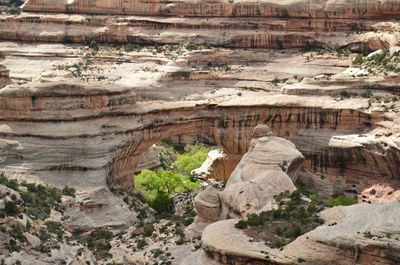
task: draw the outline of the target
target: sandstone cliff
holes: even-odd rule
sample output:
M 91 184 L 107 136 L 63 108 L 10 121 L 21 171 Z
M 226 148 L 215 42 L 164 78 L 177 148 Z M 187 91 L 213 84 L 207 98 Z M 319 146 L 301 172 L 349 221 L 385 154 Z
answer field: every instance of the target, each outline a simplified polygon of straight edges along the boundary
M 24 7 L 25 11 L 68 12 L 95 13 L 118 14 L 152 15 L 201 16 L 234 16 L 241 17 L 245 16 L 254 17 L 286 17 L 323 18 L 360 18 L 389 17 L 396 18 L 400 11 L 400 6 L 398 1 L 392 0 L 383 2 L 378 0 L 368 1 L 358 1 L 354 0 L 348 1 L 341 0 L 337 1 L 326 0 L 310 1 L 303 0 L 299 1 L 289 0 L 285 1 L 273 0 L 251 1 L 226 1 L 222 0 L 216 1 L 136 1 L 98 0 L 93 1 L 81 0 L 75 0 L 71 1 L 63 0 L 54 1 L 44 0 L 29 0 Z

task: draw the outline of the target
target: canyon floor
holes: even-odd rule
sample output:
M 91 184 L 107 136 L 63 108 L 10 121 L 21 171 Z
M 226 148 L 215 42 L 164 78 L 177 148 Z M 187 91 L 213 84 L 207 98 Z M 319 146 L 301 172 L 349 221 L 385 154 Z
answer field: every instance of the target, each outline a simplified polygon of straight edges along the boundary
M 0 4 L 0 107 L 0 264 L 134 264 L 214 265 L 222 264 L 391 265 L 400 264 L 400 89 L 400 7 L 398 1 L 282 1 L 194 1 L 149 2 L 133 1 L 47 1 L 43 0 L 5 1 Z M 188 155 L 181 150 L 199 142 L 214 148 L 200 167 L 187 174 L 201 183 L 199 188 L 167 194 L 172 201 L 167 210 L 159 211 L 142 195 L 135 179 L 142 169 L 176 171 L 172 158 Z

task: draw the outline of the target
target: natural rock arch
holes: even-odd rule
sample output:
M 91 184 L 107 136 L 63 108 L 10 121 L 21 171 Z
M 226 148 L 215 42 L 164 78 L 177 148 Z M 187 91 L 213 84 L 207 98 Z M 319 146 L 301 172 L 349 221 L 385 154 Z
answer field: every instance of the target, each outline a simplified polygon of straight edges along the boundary
M 96 187 L 108 185 L 125 188 L 132 188 L 132 178 L 139 156 L 159 140 L 182 134 L 200 134 L 214 140 L 226 153 L 232 169 L 247 150 L 253 129 L 257 124 L 267 124 L 276 136 L 286 138 L 293 142 L 306 158 L 305 166 L 315 172 L 320 172 L 337 176 L 339 170 L 349 168 L 357 173 L 369 172 L 366 177 L 376 173 L 393 178 L 399 169 L 393 163 L 397 152 L 387 153 L 394 157 L 376 156 L 359 148 L 336 149 L 328 146 L 333 134 L 351 134 L 365 132 L 374 128 L 381 118 L 361 111 L 333 104 L 331 100 L 318 99 L 305 101 L 300 97 L 284 95 L 254 98 L 242 96 L 217 103 L 212 100 L 170 102 L 160 101 L 137 101 L 138 96 L 129 88 L 84 86 L 79 84 L 52 83 L 30 87 L 14 89 L 10 86 L 0 90 L 1 148 L 0 165 L 7 171 L 35 177 L 59 186 L 66 185 L 78 186 L 89 185 Z M 376 165 L 369 165 L 370 159 L 375 159 Z M 344 154 L 348 161 L 342 161 Z M 337 165 L 340 160 L 345 165 Z

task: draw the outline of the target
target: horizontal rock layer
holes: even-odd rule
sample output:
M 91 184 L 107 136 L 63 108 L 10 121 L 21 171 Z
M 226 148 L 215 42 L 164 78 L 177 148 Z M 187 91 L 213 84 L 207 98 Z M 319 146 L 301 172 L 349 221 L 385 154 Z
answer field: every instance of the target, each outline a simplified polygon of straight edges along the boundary
M 152 15 L 199 16 L 209 17 L 222 16 L 240 16 L 283 17 L 326 18 L 369 18 L 387 16 L 394 18 L 400 14 L 400 4 L 395 0 L 382 1 L 378 0 L 365 0 L 361 1 L 353 0 L 320 0 L 316 1 L 298 0 L 288 0 L 283 2 L 279 0 L 243 1 L 226 1 L 222 0 L 194 1 L 188 0 L 184 1 L 136 0 L 130 1 L 108 0 L 60 0 L 56 1 L 50 0 L 28 0 L 27 4 L 23 7 L 25 11 L 58 12 L 66 13 L 68 12 L 114 14 Z
M 206 43 L 213 45 L 234 48 L 266 48 L 279 49 L 296 48 L 348 46 L 355 50 L 374 50 L 399 44 L 400 37 L 397 31 L 388 34 L 379 32 L 370 32 L 374 30 L 379 31 L 393 27 L 391 22 L 386 22 L 390 25 L 379 25 L 380 20 L 338 19 L 270 18 L 222 18 L 138 17 L 125 16 L 123 17 L 90 15 L 42 14 L 24 13 L 19 16 L 6 16 L 0 18 L 0 40 L 70 43 L 85 43 L 95 40 L 99 42 L 116 43 L 161 44 L 180 44 L 189 42 Z M 388 20 L 385 16 L 382 20 Z
M 101 88 L 76 84 L 65 84 L 59 83 L 16 88 L 9 86 L 0 90 L 0 120 L 2 124 L 0 128 L 1 166 L 8 171 L 27 173 L 59 186 L 70 185 L 78 187 L 84 183 L 88 186 L 103 186 L 107 178 L 108 183 L 115 186 L 132 187 L 131 176 L 137 164 L 138 158 L 157 141 L 177 135 L 202 135 L 219 145 L 229 157 L 238 160 L 248 149 L 253 129 L 258 124 L 268 124 L 275 135 L 292 140 L 300 151 L 305 155 L 307 167 L 312 170 L 330 173 L 330 170 L 344 172 L 355 167 L 359 170 L 358 175 L 349 175 L 353 177 L 377 174 L 383 178 L 397 179 L 399 169 L 395 163 L 398 152 L 390 146 L 387 154 L 393 153 L 394 157 L 375 155 L 364 150 L 369 156 L 350 155 L 358 148 L 333 150 L 328 145 L 333 134 L 348 133 L 358 133 L 373 129 L 382 118 L 377 116 L 343 106 L 325 98 L 312 100 L 295 96 L 267 95 L 260 92 L 248 93 L 217 103 L 207 100 L 171 102 L 136 102 L 135 92 L 114 86 Z M 369 166 L 376 157 L 382 157 L 382 166 L 375 168 Z M 384 166 L 389 169 L 380 171 Z

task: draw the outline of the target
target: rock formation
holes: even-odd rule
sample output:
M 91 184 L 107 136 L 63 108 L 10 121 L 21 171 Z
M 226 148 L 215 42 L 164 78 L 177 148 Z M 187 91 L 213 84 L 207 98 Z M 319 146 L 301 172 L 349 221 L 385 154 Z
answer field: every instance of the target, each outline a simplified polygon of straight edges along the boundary
M 99 0 L 91 1 L 77 0 L 69 1 L 29 0 L 23 10 L 30 11 L 60 12 L 65 13 L 70 12 L 91 13 L 149 15 L 161 15 L 168 16 L 172 15 L 195 16 L 206 16 L 210 17 L 215 16 L 228 16 L 241 17 L 245 16 L 254 17 L 287 17 L 322 18 L 379 18 L 383 16 L 396 18 L 400 11 L 400 6 L 397 1 L 393 0 L 382 2 L 378 0 L 358 2 L 354 0 L 348 1 L 324 1 L 312 2 L 303 0 L 301 1 L 286 1 L 283 3 L 277 0 L 266 0 L 254 2 L 244 1 L 205 1 L 201 2 L 191 1 L 173 1 L 169 2 L 157 1 L 142 2 L 140 1 L 132 1 L 122 2 L 114 0 Z
M 5 66 L 0 64 L 0 88 L 4 87 L 4 86 L 10 82 L 9 72 L 10 72 Z
M 240 48 L 272 48 L 276 49 L 291 48 L 329 47 L 331 48 L 348 46 L 359 51 L 380 49 L 398 44 L 400 37 L 398 31 L 387 31 L 398 24 L 390 20 L 398 17 L 400 13 L 399 4 L 394 0 L 382 2 L 378 0 L 370 1 L 318 1 L 317 3 L 308 1 L 257 1 L 253 2 L 239 1 L 178 1 L 174 2 L 152 1 L 148 2 L 138 1 L 86 1 L 82 0 L 68 1 L 29 0 L 24 6 L 23 10 L 29 12 L 17 17 L 10 16 L 1 18 L 0 39 L 7 40 L 49 42 L 82 43 L 93 41 L 115 43 L 168 44 L 181 44 L 186 42 L 205 43 L 219 46 Z M 106 16 L 119 14 L 125 17 Z M 385 20 L 388 24 L 380 24 L 381 20 Z M 64 13 L 55 15 L 48 12 Z M 140 15 L 135 17 L 127 15 Z
M 323 212 L 322 215 L 325 220 L 326 224 L 300 237 L 280 250 L 267 247 L 263 242 L 251 242 L 250 238 L 234 227 L 236 220 L 229 220 L 219 221 L 210 225 L 204 230 L 202 238 L 203 250 L 196 253 L 183 264 L 202 264 L 195 263 L 199 256 L 204 255 L 203 251 L 216 260 L 223 264 L 229 264 L 233 262 L 237 264 L 317 264 L 325 265 L 330 264 L 334 265 L 361 264 L 396 264 L 399 260 L 399 236 L 397 224 L 398 220 L 399 201 L 387 204 L 361 204 L 348 207 L 336 207 Z
M 272 132 L 267 125 L 258 125 L 253 132 L 253 138 L 250 144 L 249 150 L 242 158 L 236 168 L 231 175 L 224 190 L 220 192 L 212 188 L 207 189 L 196 196 L 194 203 L 199 218 L 198 223 L 232 218 L 245 217 L 250 213 L 264 211 L 276 207 L 274 196 L 286 191 L 292 192 L 296 189 L 293 184 L 292 179 L 296 179 L 299 169 L 304 158 L 292 143 L 282 138 L 271 136 Z
M 286 60 L 295 58 L 304 75 L 311 76 L 325 72 L 332 74 L 342 71 L 346 61 L 339 59 L 329 59 L 332 55 L 324 55 L 310 63 L 291 54 L 280 55 L 242 52 L 238 53 L 222 50 L 194 52 L 183 55 L 188 57 L 174 66 L 164 57 L 159 54 L 153 58 L 146 51 L 137 56 L 148 65 L 158 70 L 150 73 L 124 53 L 125 63 L 121 65 L 115 57 L 100 52 L 98 62 L 86 51 L 58 45 L 19 46 L 11 44 L 3 44 L 3 53 L 8 54 L 2 62 L 10 71 L 10 78 L 26 84 L 11 84 L 0 90 L 1 144 L 1 164 L 3 169 L 16 177 L 23 175 L 62 187 L 66 185 L 78 187 L 84 186 L 92 189 L 103 188 L 107 182 L 113 186 L 132 187 L 132 172 L 136 169 L 138 158 L 159 140 L 178 135 L 197 135 L 210 140 L 221 147 L 226 154 L 221 167 L 222 179 L 230 175 L 249 145 L 253 129 L 258 124 L 268 124 L 276 136 L 286 138 L 293 142 L 306 158 L 301 176 L 304 182 L 309 182 L 327 196 L 347 190 L 358 194 L 365 189 L 379 183 L 398 188 L 398 132 L 396 115 L 384 115 L 378 102 L 369 107 L 368 99 L 358 98 L 338 100 L 330 97 L 313 96 L 281 95 L 264 91 L 250 91 L 243 86 L 244 79 L 260 89 L 266 89 L 275 76 L 282 78 L 293 74 L 292 69 L 285 68 Z M 190 70 L 189 67 L 204 67 L 208 62 L 217 60 L 229 64 L 237 60 L 247 63 L 257 59 L 262 68 L 272 69 L 280 64 L 282 70 L 268 73 L 254 71 L 253 64 L 240 70 L 218 71 L 218 66 L 210 66 L 214 82 L 226 82 L 237 88 L 229 89 L 218 89 L 218 85 L 204 86 L 204 80 L 193 80 L 193 76 L 202 71 Z M 31 66 L 32 58 L 43 61 L 40 65 Z M 331 60 L 335 66 L 323 66 L 324 60 Z M 85 81 L 91 74 L 95 76 L 89 83 Z M 77 59 L 75 53 L 84 56 L 83 60 Z M 59 54 L 62 59 L 54 59 L 54 53 Z M 188 81 L 194 89 L 186 89 Z M 129 73 L 127 66 L 137 70 Z M 55 65 L 48 64 L 49 57 Z M 279 86 L 267 88 L 279 90 Z M 259 80 L 260 73 L 266 75 Z M 201 90 L 202 96 L 195 94 Z

